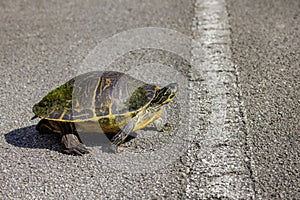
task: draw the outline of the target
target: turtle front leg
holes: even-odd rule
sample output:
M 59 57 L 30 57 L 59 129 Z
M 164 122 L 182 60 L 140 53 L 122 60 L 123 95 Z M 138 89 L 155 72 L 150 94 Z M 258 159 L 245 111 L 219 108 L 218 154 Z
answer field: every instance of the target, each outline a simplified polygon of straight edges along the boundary
M 172 130 L 172 128 L 171 124 L 165 122 L 165 120 L 161 118 L 159 118 L 154 121 L 153 122 L 154 125 L 157 130 L 157 131 L 162 132 L 168 132 Z
M 112 147 L 111 147 L 113 152 L 118 152 L 118 145 L 120 145 L 123 141 L 124 143 L 124 141 L 133 130 L 135 126 L 136 122 L 136 120 L 137 119 L 133 118 L 124 126 L 124 128 L 119 132 L 111 139 Z
M 161 108 L 155 115 L 155 120 L 154 118 L 153 123 L 155 127 L 158 130 L 156 131 L 163 132 L 169 132 L 172 128 L 172 126 L 168 123 L 165 121 L 166 115 L 165 111 Z

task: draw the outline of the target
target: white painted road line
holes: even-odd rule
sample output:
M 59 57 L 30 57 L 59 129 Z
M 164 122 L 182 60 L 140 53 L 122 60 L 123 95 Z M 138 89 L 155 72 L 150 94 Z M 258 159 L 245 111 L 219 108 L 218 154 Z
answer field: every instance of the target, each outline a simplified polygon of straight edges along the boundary
M 192 54 L 192 61 L 194 66 L 198 67 L 199 71 L 203 72 L 204 84 L 207 88 L 211 106 L 211 112 L 208 130 L 204 133 L 199 133 L 196 137 L 198 144 L 193 147 L 189 155 L 191 164 L 191 170 L 186 191 L 187 198 L 202 198 L 200 199 L 225 197 L 232 199 L 248 199 L 254 197 L 253 186 L 249 164 L 245 149 L 245 143 L 246 133 L 242 122 L 243 118 L 241 104 L 238 91 L 237 74 L 231 59 L 231 52 L 230 47 L 231 43 L 230 34 L 226 4 L 224 0 L 197 0 L 195 6 L 195 17 L 193 23 L 194 38 L 200 45 L 193 47 Z M 205 55 L 200 55 L 196 52 L 204 52 Z

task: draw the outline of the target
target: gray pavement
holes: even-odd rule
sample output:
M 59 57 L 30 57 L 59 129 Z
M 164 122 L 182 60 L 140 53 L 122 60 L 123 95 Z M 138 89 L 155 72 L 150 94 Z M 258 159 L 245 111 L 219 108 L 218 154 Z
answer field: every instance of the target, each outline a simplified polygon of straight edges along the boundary
M 295 0 L 288 3 L 278 0 L 272 2 L 219 0 L 209 1 L 131 1 L 20 1 L 0 2 L 0 95 L 0 130 L 0 199 L 200 199 L 295 199 L 300 198 L 299 184 L 299 112 L 300 97 L 299 90 L 299 2 Z M 81 157 L 66 155 L 60 152 L 59 137 L 55 135 L 40 135 L 35 130 L 36 120 L 31 121 L 33 105 L 52 89 L 76 75 L 87 71 L 105 69 L 123 71 L 145 81 L 163 85 L 176 80 L 180 86 L 180 96 L 166 108 L 168 118 L 174 129 L 169 134 L 159 134 L 151 127 L 137 132 L 137 137 L 124 145 L 128 148 L 120 154 L 108 154 L 93 146 L 94 154 Z M 142 27 L 158 27 L 149 29 L 135 29 Z M 189 37 L 196 38 L 191 43 Z
M 245 123 L 247 136 L 247 144 L 249 153 L 251 160 L 251 176 L 254 182 L 256 197 L 260 199 L 300 199 L 300 176 L 299 172 L 300 166 L 300 154 L 299 145 L 300 121 L 299 117 L 300 111 L 300 90 L 299 86 L 300 66 L 300 40 L 299 36 L 300 24 L 299 12 L 300 2 L 296 0 L 287 2 L 278 0 L 274 1 L 234 1 L 228 0 L 228 11 L 230 15 L 233 59 L 238 68 L 240 88 L 244 104 L 246 119 Z
M 170 157 L 171 150 L 165 154 L 155 153 L 163 151 L 162 147 L 172 143 L 172 133 L 165 135 L 160 135 L 151 129 L 146 130 L 147 134 L 140 133 L 138 137 L 133 141 L 126 152 L 114 155 L 96 151 L 93 155 L 81 157 L 68 156 L 60 153 L 59 139 L 52 135 L 39 135 L 35 130 L 34 126 L 38 120 L 30 121 L 32 114 L 31 107 L 53 88 L 63 83 L 76 74 L 84 72 L 79 66 L 98 44 L 117 33 L 140 27 L 154 26 L 173 29 L 191 36 L 191 19 L 193 15 L 193 4 L 180 1 L 151 1 L 125 1 L 121 2 L 105 1 L 66 1 L 62 2 L 36 1 L 25 2 L 21 1 L 1 2 L 0 13 L 1 26 L 0 30 L 1 52 L 1 136 L 0 144 L 1 148 L 0 182 L 1 188 L 1 199 L 126 199 L 172 198 L 179 198 L 184 195 L 186 174 L 185 168 L 180 161 L 180 157 Z M 151 73 L 136 70 L 129 63 L 138 60 L 142 63 L 160 62 L 163 53 L 149 53 L 138 50 L 133 53 L 127 52 L 129 59 L 121 58 L 114 62 L 115 67 L 109 67 L 110 70 L 128 71 L 131 67 L 132 74 L 139 73 L 148 81 L 165 83 L 162 76 L 158 77 Z M 167 63 L 176 61 L 177 66 L 184 62 L 173 56 L 167 56 Z M 171 123 L 178 123 L 176 108 Z M 104 63 L 98 63 L 93 70 L 105 68 Z M 164 74 L 163 71 L 154 71 L 158 74 Z M 117 50 L 109 48 L 108 53 Z M 187 64 L 182 64 L 187 68 Z

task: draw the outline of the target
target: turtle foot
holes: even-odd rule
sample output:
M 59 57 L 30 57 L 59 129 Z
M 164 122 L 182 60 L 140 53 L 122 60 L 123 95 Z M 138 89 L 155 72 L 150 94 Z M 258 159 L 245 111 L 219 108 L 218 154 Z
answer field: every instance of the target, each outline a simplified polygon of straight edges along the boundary
M 172 125 L 168 123 L 166 123 L 157 131 L 162 132 L 170 132 L 172 129 Z
M 78 139 L 74 134 L 65 134 L 67 135 L 63 135 L 62 140 L 62 146 L 63 152 L 69 154 L 82 156 L 82 155 L 91 153 L 92 151 L 84 146 Z
M 113 144 L 110 144 L 112 145 L 107 148 L 106 147 L 104 151 L 108 153 L 119 153 L 125 150 L 126 149 L 128 149 L 126 147 L 118 146 L 117 146 Z

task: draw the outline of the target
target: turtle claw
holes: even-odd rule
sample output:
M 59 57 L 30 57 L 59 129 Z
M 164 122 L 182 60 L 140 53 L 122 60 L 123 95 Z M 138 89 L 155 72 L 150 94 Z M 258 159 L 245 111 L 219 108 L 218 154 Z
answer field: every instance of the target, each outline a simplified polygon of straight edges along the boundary
M 127 147 L 118 146 L 117 150 L 117 154 L 118 153 L 122 152 L 127 149 Z
M 84 147 L 79 147 L 79 146 L 77 147 L 66 149 L 63 150 L 64 153 L 78 156 L 83 156 L 81 155 L 92 153 L 92 151 L 83 146 Z
M 163 118 L 159 118 L 157 119 L 153 122 L 153 123 L 155 127 L 158 132 L 170 132 L 172 129 L 172 125 L 169 123 L 165 123 L 165 120 L 161 119 Z

